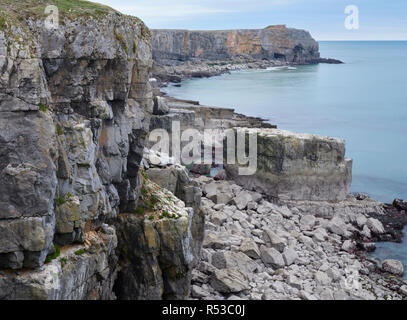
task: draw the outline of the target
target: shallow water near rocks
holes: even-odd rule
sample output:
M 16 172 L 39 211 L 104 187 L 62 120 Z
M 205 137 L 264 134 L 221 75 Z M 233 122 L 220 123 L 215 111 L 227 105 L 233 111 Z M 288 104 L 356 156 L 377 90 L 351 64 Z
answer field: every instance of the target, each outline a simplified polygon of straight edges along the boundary
M 346 63 L 342 65 L 329 65 L 325 64 L 305 66 L 268 68 L 267 70 L 251 70 L 234 72 L 213 78 L 184 80 L 181 87 L 171 86 L 165 89 L 168 94 L 180 98 L 197 100 L 206 105 L 235 108 L 238 113 L 266 118 L 281 129 L 319 134 L 346 139 L 347 156 L 353 158 L 353 178 L 352 191 L 368 193 L 373 199 L 391 203 L 395 197 L 407 199 L 407 77 L 405 73 L 407 69 L 407 42 L 388 41 L 384 42 L 368 41 L 365 42 L 320 42 L 321 56 L 339 59 Z M 403 243 L 377 243 L 377 250 L 370 256 L 379 261 L 390 258 L 401 260 L 407 271 L 407 239 L 403 239 Z
M 403 279 L 407 279 L 407 225 L 403 230 L 404 237 L 403 235 L 402 243 L 386 242 L 382 242 L 376 243 L 376 250 L 368 255 L 369 257 L 378 262 L 380 266 L 382 260 L 389 259 L 393 259 L 400 260 L 403 264 L 405 272 L 404 273 Z
M 407 67 L 407 42 L 368 42 L 320 42 L 321 56 L 339 59 L 346 63 L 342 65 L 330 65 L 326 64 L 303 66 L 270 68 L 266 70 L 253 70 L 234 72 L 213 78 L 184 80 L 181 87 L 169 86 L 165 91 L 170 95 L 180 98 L 197 100 L 206 105 L 235 108 L 238 113 L 266 118 L 281 129 L 319 134 L 346 139 L 347 156 L 354 159 L 352 191 L 368 193 L 372 198 L 385 202 L 392 202 L 394 198 L 407 198 L 407 168 L 406 164 L 407 152 L 407 78 L 405 74 Z

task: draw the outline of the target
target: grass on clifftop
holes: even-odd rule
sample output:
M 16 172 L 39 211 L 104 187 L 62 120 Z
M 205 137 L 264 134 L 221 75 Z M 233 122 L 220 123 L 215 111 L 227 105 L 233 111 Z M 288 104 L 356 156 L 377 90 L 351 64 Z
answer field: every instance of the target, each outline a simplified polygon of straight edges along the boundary
M 7 18 L 15 23 L 20 22 L 30 17 L 37 18 L 44 17 L 46 16 L 45 11 L 46 6 L 51 5 L 58 7 L 60 17 L 75 18 L 81 16 L 91 16 L 96 17 L 106 15 L 109 13 L 115 12 L 120 13 L 110 7 L 97 3 L 81 0 L 0 0 L 0 9 L 2 13 L 7 15 Z

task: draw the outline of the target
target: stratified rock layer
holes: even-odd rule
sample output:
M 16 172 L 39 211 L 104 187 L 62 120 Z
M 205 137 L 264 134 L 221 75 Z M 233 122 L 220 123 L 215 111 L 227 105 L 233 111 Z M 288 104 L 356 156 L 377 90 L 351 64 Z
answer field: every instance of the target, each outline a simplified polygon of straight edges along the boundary
M 135 265 L 121 271 L 115 290 L 122 299 L 171 298 L 184 298 L 188 296 L 191 270 L 201 245 L 203 234 L 203 220 L 199 218 L 200 189 L 193 186 L 177 189 L 178 194 L 191 202 L 190 208 L 176 198 L 179 219 L 172 220 L 165 216 L 159 221 L 150 221 L 143 215 L 130 219 L 137 212 L 142 188 L 139 170 L 153 107 L 153 92 L 149 81 L 152 64 L 152 53 L 149 30 L 139 19 L 121 14 L 109 8 L 88 2 L 65 3 L 60 9 L 60 21 L 57 27 L 48 28 L 40 16 L 48 4 L 61 5 L 60 1 L 32 1 L 23 6 L 19 3 L 1 5 L 0 52 L 0 269 L 12 269 L 0 274 L 0 299 L 114 299 L 113 286 L 118 276 L 118 257 L 129 258 Z M 148 271 L 136 273 L 140 265 L 156 270 L 156 280 L 151 288 L 144 283 L 149 283 Z M 120 279 L 135 279 L 136 283 L 123 284 Z M 140 288 L 125 296 L 126 288 Z M 143 239 L 149 239 L 147 247 L 141 245 Z M 118 238 L 115 229 L 104 222 L 117 226 Z M 149 249 L 153 258 L 148 258 Z M 127 260 L 119 262 L 125 266 Z M 199 197 L 194 199 L 194 191 Z
M 149 127 L 149 115 L 152 110 L 152 94 L 148 76 L 152 64 L 151 49 L 148 30 L 142 22 L 136 18 L 125 16 L 112 11 L 94 18 L 82 16 L 72 19 L 65 17 L 56 29 L 47 29 L 42 19 L 30 19 L 18 24 L 13 21 L 6 19 L 0 32 L 0 114 L 0 212 L 1 241 L 0 246 L 0 266 L 4 268 L 38 267 L 43 264 L 53 240 L 60 245 L 84 241 L 86 232 L 95 229 L 108 217 L 113 217 L 121 210 L 132 209 L 137 201 L 139 163 L 142 157 L 144 139 Z
M 264 29 L 252 30 L 197 31 L 179 30 L 152 30 L 152 43 L 154 60 L 161 64 L 176 64 L 182 61 L 223 61 L 239 59 L 254 60 L 279 60 L 284 62 L 297 64 L 316 63 L 319 59 L 319 48 L 318 44 L 307 31 L 294 29 L 283 26 L 273 26 Z
M 297 134 L 283 130 L 271 129 L 241 129 L 248 134 L 257 134 L 257 170 L 254 175 L 239 175 L 238 165 L 226 165 L 227 173 L 231 178 L 247 188 L 255 190 L 265 194 L 271 199 L 284 201 L 295 200 L 324 201 L 343 201 L 349 193 L 352 179 L 352 159 L 345 159 L 345 144 L 344 140 L 308 134 Z

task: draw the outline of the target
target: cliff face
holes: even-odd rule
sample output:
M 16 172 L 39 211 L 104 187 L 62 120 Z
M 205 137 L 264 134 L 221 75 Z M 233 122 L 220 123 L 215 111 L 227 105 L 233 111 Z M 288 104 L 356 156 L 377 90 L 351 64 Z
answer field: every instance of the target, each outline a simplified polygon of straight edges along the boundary
M 112 290 L 118 269 L 117 257 L 128 244 L 120 242 L 117 250 L 117 241 L 126 241 L 127 237 L 117 237 L 115 229 L 108 225 L 114 225 L 122 215 L 131 215 L 138 212 L 142 181 L 139 170 L 153 106 L 149 75 L 152 64 L 152 54 L 149 30 L 139 19 L 123 15 L 111 9 L 84 1 L 69 3 L 65 1 L 3 1 L 1 3 L 0 39 L 0 269 L 19 270 L 23 268 L 34 269 L 23 273 L 0 272 L 0 299 L 99 299 L 110 299 L 115 297 Z M 45 27 L 44 9 L 50 3 L 60 8 L 59 27 L 50 29 Z M 193 213 L 178 221 L 185 227 L 175 236 L 191 242 Z M 156 237 L 165 244 L 171 232 L 166 231 Z M 167 255 L 175 254 L 179 247 L 167 248 Z M 139 298 L 147 297 L 149 293 L 140 292 Z M 137 254 L 143 259 L 142 247 Z M 164 297 L 159 294 L 154 297 L 158 299 Z M 148 277 L 139 273 L 137 277 Z M 186 268 L 192 263 L 189 259 Z
M 142 156 L 143 141 L 148 129 L 148 114 L 151 108 L 152 96 L 148 81 L 148 73 L 151 66 L 151 53 L 148 30 L 139 20 L 112 13 L 96 19 L 80 18 L 73 20 L 66 19 L 56 30 L 46 30 L 42 20 L 31 20 L 24 24 L 18 25 L 8 22 L 0 35 L 1 69 L 0 169 L 2 182 L 0 199 L 1 225 L 5 230 L 1 234 L 1 266 L 15 268 L 40 266 L 44 261 L 55 233 L 56 241 L 61 245 L 84 239 L 86 229 L 90 229 L 93 222 L 113 217 L 123 210 L 132 208 L 137 197 L 138 174 L 139 162 Z M 12 36 L 19 33 L 28 40 L 19 42 Z
M 257 135 L 257 170 L 255 174 L 250 176 L 238 175 L 236 166 L 227 164 L 226 169 L 229 175 L 240 184 L 246 187 L 268 195 L 269 199 L 280 201 L 344 201 L 349 194 L 352 177 L 352 160 L 345 158 L 345 144 L 344 140 L 308 134 L 298 134 L 283 130 L 269 129 L 245 129 L 248 133 Z
M 276 60 L 287 63 L 294 64 L 298 64 L 317 63 L 320 57 L 318 44 L 307 31 L 294 29 L 283 26 L 274 26 L 263 29 L 255 30 L 198 31 L 178 30 L 152 30 L 152 43 L 154 60 L 160 64 L 169 65 L 187 61 L 203 61 L 207 60 L 211 61 L 246 60 Z

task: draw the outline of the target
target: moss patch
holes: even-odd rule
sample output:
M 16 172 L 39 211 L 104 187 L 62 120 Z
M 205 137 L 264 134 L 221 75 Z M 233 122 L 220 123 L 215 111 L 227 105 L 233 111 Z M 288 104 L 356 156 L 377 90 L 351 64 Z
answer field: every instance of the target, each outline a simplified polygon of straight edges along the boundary
M 53 260 L 60 256 L 60 247 L 56 245 L 55 246 L 55 251 L 54 253 L 47 256 L 45 262 L 45 264 L 49 263 Z
M 60 259 L 61 267 L 64 268 L 64 266 L 65 266 L 67 262 L 67 258 L 62 258 Z
M 114 29 L 114 33 L 116 38 L 120 43 L 123 49 L 126 53 L 127 55 L 129 54 L 129 50 L 127 46 L 126 42 L 121 34 L 117 31 L 116 26 Z
M 64 135 L 64 131 L 62 127 L 60 126 L 62 125 L 57 124 L 56 127 L 56 131 L 58 136 L 60 136 Z
M 43 105 L 45 104 L 40 103 L 39 106 L 39 110 L 43 112 L 46 112 L 48 110 L 47 106 Z
M 74 254 L 78 256 L 80 256 L 86 253 L 87 252 L 86 249 L 81 249 L 74 252 Z

